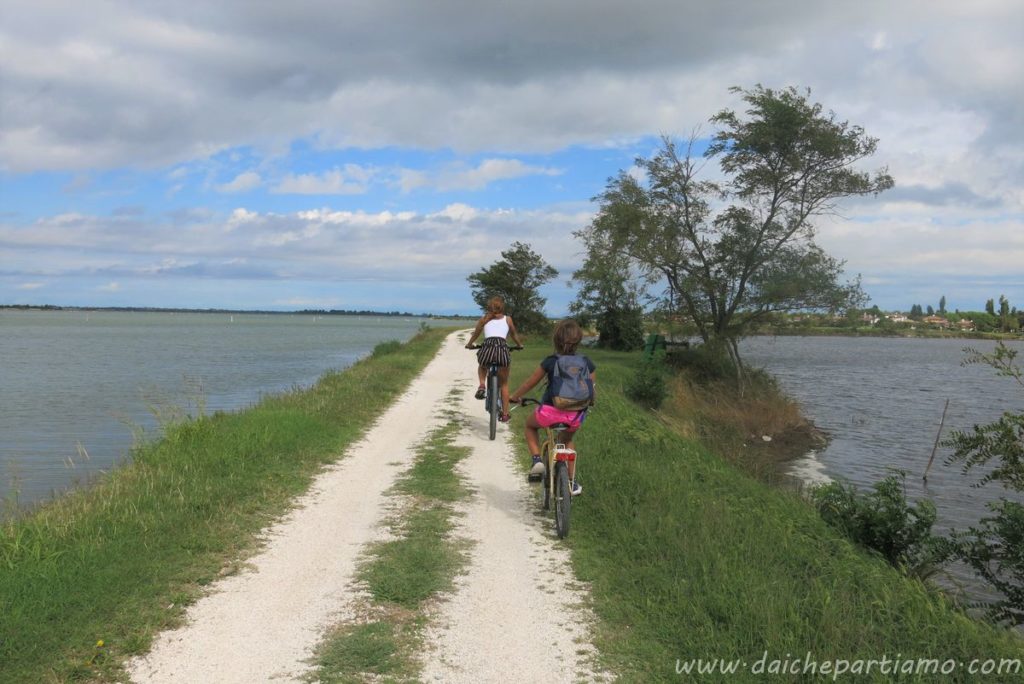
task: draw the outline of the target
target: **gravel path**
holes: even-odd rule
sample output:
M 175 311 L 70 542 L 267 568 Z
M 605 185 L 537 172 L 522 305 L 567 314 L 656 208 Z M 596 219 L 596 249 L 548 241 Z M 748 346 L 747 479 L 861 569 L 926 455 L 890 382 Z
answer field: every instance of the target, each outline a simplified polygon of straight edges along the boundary
M 586 635 L 594 617 L 586 610 L 586 592 L 572 577 L 567 549 L 556 539 L 552 517 L 539 515 L 539 487 L 526 485 L 525 474 L 516 468 L 512 447 L 505 438 L 522 439 L 501 431 L 494 443 L 487 440 L 487 416 L 480 402 L 466 392 L 462 407 L 470 422 L 459 443 L 472 447 L 471 455 L 460 464 L 467 480 L 477 492 L 463 508 L 455 534 L 474 540 L 468 573 L 458 578 L 455 594 L 439 606 L 440 615 L 433 616 L 424 641 L 433 647 L 426 655 L 424 681 L 451 682 L 561 682 L 605 680 L 591 669 L 595 653 Z
M 128 663 L 133 682 L 237 683 L 299 681 L 309 672 L 309 657 L 329 626 L 351 618 L 364 598 L 352 592 L 354 569 L 367 544 L 386 534 L 380 525 L 388 511 L 385 492 L 414 459 L 413 447 L 441 422 L 436 409 L 453 385 L 467 388 L 461 405 L 468 418 L 461 439 L 473 451 L 463 464 L 464 473 L 476 492 L 464 509 L 457 534 L 475 541 L 467 574 L 459 578 L 456 591 L 433 610 L 426 642 L 424 679 L 435 681 L 567 681 L 598 678 L 585 666 L 592 649 L 586 644 L 585 629 L 592 619 L 581 606 L 585 596 L 568 575 L 567 555 L 553 537 L 551 520 L 536 517 L 536 504 L 522 474 L 516 471 L 507 427 L 500 427 L 497 441 L 488 441 L 482 404 L 471 397 L 476 380 L 472 357 L 463 347 L 467 332 L 450 335 L 437 356 L 368 433 L 334 466 L 324 472 L 293 512 L 266 532 L 266 545 L 243 572 L 216 582 L 210 593 L 189 609 L 185 626 L 159 635 L 151 652 Z

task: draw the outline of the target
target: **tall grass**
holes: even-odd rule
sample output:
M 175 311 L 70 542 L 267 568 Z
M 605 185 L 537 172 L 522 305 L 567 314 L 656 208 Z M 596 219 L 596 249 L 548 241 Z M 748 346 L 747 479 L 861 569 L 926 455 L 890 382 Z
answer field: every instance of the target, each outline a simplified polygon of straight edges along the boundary
M 180 622 L 184 606 L 196 598 L 204 585 L 233 569 L 232 561 L 254 551 L 257 531 L 286 510 L 295 496 L 304 491 L 321 467 L 339 457 L 406 386 L 437 351 L 445 332 L 429 331 L 401 346 L 358 363 L 343 372 L 326 374 L 313 388 L 270 397 L 248 410 L 230 414 L 220 413 L 167 427 L 161 440 L 137 448 L 130 464 L 116 470 L 95 486 L 64 496 L 34 513 L 0 525 L 0 682 L 28 682 L 123 678 L 120 665 L 125 657 L 145 650 L 156 632 Z
M 927 585 L 908 578 L 855 546 L 821 520 L 814 508 L 796 495 L 770 487 L 705 449 L 699 423 L 684 435 L 671 428 L 678 425 L 626 399 L 621 390 L 634 375 L 641 356 L 588 350 L 598 368 L 598 403 L 576 438 L 579 474 L 587 489 L 573 504 L 573 535 L 567 540 L 578 577 L 591 584 L 594 610 L 599 619 L 596 642 L 607 667 L 627 681 L 681 681 L 675 670 L 676 660 L 725 658 L 753 663 L 767 651 L 769 658 L 866 659 L 913 657 L 967 660 L 975 658 L 1024 658 L 1024 643 L 1012 634 L 969 619 Z M 532 346 L 513 361 L 513 385 L 533 369 L 547 349 Z M 876 672 L 856 681 L 894 681 Z M 714 396 L 700 398 L 703 407 L 715 404 Z M 968 680 L 965 671 L 945 681 Z M 756 678 L 748 672 L 736 681 Z M 688 410 L 680 408 L 680 422 Z

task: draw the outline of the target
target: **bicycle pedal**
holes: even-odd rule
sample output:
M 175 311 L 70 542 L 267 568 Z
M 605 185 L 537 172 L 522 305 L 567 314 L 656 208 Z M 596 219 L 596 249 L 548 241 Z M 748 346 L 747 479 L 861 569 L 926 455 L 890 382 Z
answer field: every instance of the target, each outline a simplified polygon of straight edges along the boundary
M 528 481 L 531 482 L 541 482 L 543 478 L 543 475 L 539 474 L 529 474 L 528 477 Z

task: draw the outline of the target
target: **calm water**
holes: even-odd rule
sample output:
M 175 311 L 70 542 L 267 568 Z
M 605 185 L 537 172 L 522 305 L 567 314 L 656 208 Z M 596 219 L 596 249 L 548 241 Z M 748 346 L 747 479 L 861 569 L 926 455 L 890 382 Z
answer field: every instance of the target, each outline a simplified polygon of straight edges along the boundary
M 253 404 L 263 395 L 313 383 L 327 370 L 344 368 L 368 353 L 381 341 L 411 338 L 424 319 L 392 317 L 129 312 L 40 311 L 0 310 L 0 498 L 26 504 L 40 500 L 124 459 L 132 442 L 132 426 L 140 426 L 153 435 L 157 423 L 150 407 L 177 407 L 194 413 L 202 402 L 207 412 L 236 409 Z
M 943 465 L 951 450 L 939 446 L 926 485 L 922 479 L 931 455 L 946 399 L 950 401 L 942 432 L 944 439 L 952 430 L 969 430 L 973 425 L 990 423 L 1005 411 L 1024 411 L 1024 391 L 1011 379 L 998 377 L 990 367 L 980 364 L 961 366 L 966 345 L 989 354 L 995 343 L 977 340 L 820 337 L 760 337 L 743 341 L 742 352 L 748 362 L 772 372 L 788 395 L 800 401 L 804 414 L 831 435 L 828 447 L 794 463 L 791 473 L 805 482 L 819 482 L 833 477 L 867 488 L 886 476 L 893 467 L 907 471 L 907 495 L 912 498 L 929 497 L 936 505 L 939 517 L 935 530 L 965 529 L 986 513 L 985 504 L 1006 493 L 995 482 L 978 489 L 971 486 L 981 478 L 981 473 L 962 474 L 959 467 Z M 966 583 L 972 596 L 985 595 L 968 571 L 954 568 L 954 579 Z M 1014 342 L 1007 345 L 1024 352 L 1024 344 Z

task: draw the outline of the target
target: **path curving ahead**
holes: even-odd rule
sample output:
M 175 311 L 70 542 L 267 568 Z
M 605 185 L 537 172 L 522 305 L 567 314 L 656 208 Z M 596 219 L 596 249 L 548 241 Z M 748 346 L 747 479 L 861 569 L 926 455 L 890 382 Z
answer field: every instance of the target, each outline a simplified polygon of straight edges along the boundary
M 445 596 L 431 612 L 423 655 L 423 680 L 447 682 L 544 682 L 606 679 L 594 673 L 587 629 L 594 620 L 584 607 L 586 595 L 570 575 L 567 550 L 554 538 L 551 520 L 536 515 L 536 495 L 515 465 L 508 427 L 500 427 L 497 441 L 487 440 L 486 413 L 472 395 L 477 383 L 473 357 L 463 347 L 469 331 L 450 334 L 435 358 L 358 444 L 320 475 L 292 512 L 264 533 L 267 542 L 259 554 L 249 559 L 245 570 L 215 583 L 207 595 L 189 609 L 184 627 L 159 634 L 151 652 L 128 663 L 132 682 L 244 683 L 301 681 L 309 673 L 311 653 L 331 626 L 354 618 L 363 597 L 353 589 L 354 568 L 368 544 L 385 536 L 382 524 L 389 512 L 385 493 L 413 462 L 415 445 L 440 423 L 437 408 L 453 386 L 466 389 L 456 406 L 467 418 L 458 443 L 471 447 L 471 455 L 459 465 L 475 493 L 463 507 L 456 534 L 473 541 L 469 565 L 452 595 Z

